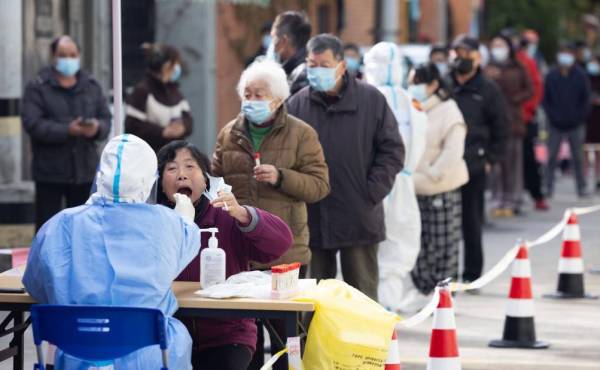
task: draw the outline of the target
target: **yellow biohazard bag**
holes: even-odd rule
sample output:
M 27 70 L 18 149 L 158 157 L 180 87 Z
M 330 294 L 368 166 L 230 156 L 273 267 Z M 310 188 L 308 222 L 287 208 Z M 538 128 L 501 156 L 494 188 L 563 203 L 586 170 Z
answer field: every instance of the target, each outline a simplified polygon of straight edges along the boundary
M 353 370 L 357 369 L 366 370 L 380 370 L 384 368 L 394 327 L 399 320 L 398 316 L 385 310 L 382 306 L 341 280 L 321 280 L 317 287 L 306 292 L 294 300 L 300 301 L 311 302 L 315 305 L 315 312 L 309 328 L 305 350 L 302 362 L 305 370 Z

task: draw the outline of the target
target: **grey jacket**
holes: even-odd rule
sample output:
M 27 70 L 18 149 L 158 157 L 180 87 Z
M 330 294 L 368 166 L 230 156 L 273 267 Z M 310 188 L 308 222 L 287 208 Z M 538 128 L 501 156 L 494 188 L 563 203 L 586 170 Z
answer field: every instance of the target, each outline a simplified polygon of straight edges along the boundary
M 42 69 L 36 78 L 27 84 L 22 101 L 21 115 L 23 127 L 30 136 L 33 154 L 32 167 L 33 179 L 39 182 L 77 184 L 85 184 L 93 181 L 99 159 L 97 141 L 105 139 L 109 134 L 111 122 L 111 114 L 100 86 L 91 76 L 84 71 L 78 72 L 76 85 L 68 90 L 59 85 L 52 67 L 48 66 Z M 100 125 L 96 137 L 91 139 L 68 136 L 69 123 L 77 117 L 98 119 Z
M 336 249 L 345 247 L 373 245 L 385 239 L 384 215 L 382 201 L 391 190 L 396 174 L 403 168 L 405 151 L 396 120 L 383 95 L 374 87 L 346 75 L 344 87 L 339 98 L 328 98 L 309 87 L 302 89 L 288 100 L 288 112 L 306 122 L 317 131 L 329 169 L 331 193 L 318 203 L 308 205 L 308 216 L 311 248 Z

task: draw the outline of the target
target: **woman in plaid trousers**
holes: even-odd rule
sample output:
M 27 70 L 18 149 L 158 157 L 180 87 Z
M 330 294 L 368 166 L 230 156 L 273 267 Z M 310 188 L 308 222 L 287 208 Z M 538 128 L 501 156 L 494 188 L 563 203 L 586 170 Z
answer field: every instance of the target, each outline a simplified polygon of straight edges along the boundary
M 419 66 L 412 72 L 409 90 L 420 103 L 428 118 L 426 150 L 421 159 L 414 174 L 415 188 L 421 214 L 422 229 L 421 234 L 421 247 L 417 261 L 411 273 L 413 283 L 416 289 L 412 292 L 408 292 L 407 298 L 412 297 L 412 305 L 415 310 L 427 302 L 437 283 L 448 277 L 458 277 L 458 250 L 461 239 L 461 196 L 460 187 L 468 181 L 468 171 L 463 157 L 466 126 L 462 115 L 435 64 L 428 63 Z

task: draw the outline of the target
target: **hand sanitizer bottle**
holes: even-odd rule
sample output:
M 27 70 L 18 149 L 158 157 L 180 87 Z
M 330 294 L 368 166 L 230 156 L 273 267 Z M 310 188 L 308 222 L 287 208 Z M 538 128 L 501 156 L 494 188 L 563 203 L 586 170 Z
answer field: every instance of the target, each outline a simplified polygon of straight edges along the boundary
M 202 229 L 199 232 L 209 232 L 213 234 L 208 241 L 208 248 L 202 249 L 200 256 L 200 281 L 201 289 L 206 289 L 211 286 L 225 282 L 226 274 L 226 255 L 224 250 L 218 248 L 218 241 L 215 235 L 218 231 L 217 227 L 216 228 Z

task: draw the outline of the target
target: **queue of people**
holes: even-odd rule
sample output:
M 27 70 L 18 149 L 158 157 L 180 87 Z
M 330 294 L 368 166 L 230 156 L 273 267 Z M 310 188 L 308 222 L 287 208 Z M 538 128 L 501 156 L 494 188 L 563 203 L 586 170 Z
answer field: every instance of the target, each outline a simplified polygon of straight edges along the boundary
M 278 15 L 271 26 L 263 29 L 262 55 L 248 65 L 239 78 L 240 113 L 219 131 L 214 152 L 209 157 L 186 140 L 194 125 L 189 104 L 177 86 L 183 73 L 181 56 L 176 48 L 163 44 L 144 44 L 148 72 L 126 99 L 125 133 L 110 140 L 99 158 L 96 147 L 110 134 L 110 115 L 105 97 L 93 78 L 80 69 L 78 46 L 66 35 L 52 43 L 52 62 L 27 87 L 23 100 L 23 124 L 32 140 L 38 233 L 32 245 L 24 285 L 39 303 L 133 305 L 160 308 L 169 319 L 169 361 L 178 369 L 259 369 L 263 361 L 263 327 L 252 319 L 174 319 L 177 303 L 171 290 L 173 280 L 200 281 L 199 252 L 207 246 L 208 236 L 200 237 L 199 228 L 218 227 L 220 247 L 226 252 L 226 277 L 248 270 L 267 270 L 275 264 L 300 262 L 302 278 L 333 279 L 340 273 L 346 282 L 392 311 L 411 312 L 425 306 L 438 282 L 448 277 L 470 283 L 482 276 L 486 189 L 493 190 L 492 217 L 512 217 L 523 214 L 525 188 L 530 192 L 536 210 L 548 209 L 546 197 L 552 197 L 558 152 L 564 139 L 569 140 L 578 196 L 587 196 L 582 145 L 586 142 L 600 142 L 598 130 L 592 125 L 600 103 L 600 62 L 570 43 L 560 44 L 556 66 L 549 69 L 544 79 L 536 32 L 501 32 L 489 42 L 490 59 L 485 65 L 480 40 L 461 34 L 449 45 L 433 45 L 427 62 L 403 71 L 401 50 L 393 43 L 377 43 L 366 53 L 330 34 L 311 35 L 311 24 L 304 13 L 289 11 Z M 118 360 L 127 369 L 159 367 L 160 352 L 150 347 Z M 544 190 L 542 167 L 535 155 L 542 108 L 547 117 L 549 156 Z M 233 188 L 209 201 L 210 176 L 222 177 Z M 75 369 L 81 362 L 58 351 L 56 363 Z M 280 335 L 283 326 L 275 321 L 268 330 L 273 339 Z M 463 271 L 459 271 L 459 248 L 463 244 Z M 132 284 L 148 287 L 134 292 L 128 289 Z M 68 208 L 60 212 L 64 197 Z M 272 339 L 272 352 L 280 349 Z

